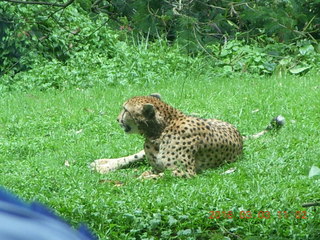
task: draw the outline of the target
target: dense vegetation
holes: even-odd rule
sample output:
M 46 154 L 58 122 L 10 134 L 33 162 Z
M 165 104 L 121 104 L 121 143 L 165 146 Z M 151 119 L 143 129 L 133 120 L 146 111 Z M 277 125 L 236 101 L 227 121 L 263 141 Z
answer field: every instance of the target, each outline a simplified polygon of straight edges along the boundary
M 235 73 L 265 74 L 270 75 L 300 74 L 318 66 L 320 48 L 317 40 L 320 34 L 320 5 L 319 1 L 302 0 L 280 1 L 202 1 L 159 1 L 155 0 L 145 1 L 76 1 L 65 7 L 56 7 L 45 5 L 14 4 L 9 0 L 0 2 L 0 49 L 0 71 L 1 81 L 0 86 L 2 90 L 38 87 L 42 89 L 52 88 L 64 88 L 72 86 L 89 87 L 101 82 L 108 84 L 119 84 L 138 82 L 157 81 L 171 72 L 181 69 L 189 69 L 189 65 L 200 59 L 217 75 L 229 75 Z M 55 74 L 50 78 L 46 77 L 51 73 Z
M 320 219 L 319 207 L 313 206 L 306 208 L 301 205 L 308 202 L 316 203 L 320 202 L 319 177 L 319 131 L 320 81 L 319 77 L 320 55 L 320 0 L 274 0 L 270 1 L 190 0 L 164 1 L 152 0 L 40 1 L 27 4 L 11 0 L 3 0 L 0 4 L 0 184 L 27 200 L 37 200 L 51 207 L 75 226 L 84 221 L 102 239 L 319 239 Z M 125 136 L 115 121 L 121 103 L 130 96 L 148 94 L 160 91 L 165 101 L 187 113 L 216 118 L 231 122 L 245 135 L 260 131 L 274 115 L 281 114 L 287 118 L 287 126 L 277 134 L 270 134 L 258 140 L 250 140 L 245 143 L 245 155 L 238 162 L 208 171 L 192 179 L 177 179 L 167 175 L 162 179 L 154 181 L 141 181 L 135 178 L 150 166 L 143 163 L 105 175 L 95 174 L 88 169 L 89 162 L 102 157 L 116 157 L 134 153 L 142 148 L 142 139 L 136 136 Z M 225 213 L 210 220 L 210 211 Z M 234 173 L 222 174 L 230 168 L 236 168 Z

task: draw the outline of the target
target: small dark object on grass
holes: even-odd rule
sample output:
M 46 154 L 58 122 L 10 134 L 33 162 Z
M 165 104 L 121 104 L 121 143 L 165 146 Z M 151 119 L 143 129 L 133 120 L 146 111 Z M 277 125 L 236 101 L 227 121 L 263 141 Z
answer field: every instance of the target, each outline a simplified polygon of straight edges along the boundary
M 283 116 L 279 115 L 278 116 L 272 119 L 269 126 L 268 125 L 267 130 L 275 129 L 279 129 L 285 125 L 285 118 Z
M 312 203 L 306 203 L 302 204 L 302 207 L 307 207 L 320 206 L 320 202 L 314 202 Z

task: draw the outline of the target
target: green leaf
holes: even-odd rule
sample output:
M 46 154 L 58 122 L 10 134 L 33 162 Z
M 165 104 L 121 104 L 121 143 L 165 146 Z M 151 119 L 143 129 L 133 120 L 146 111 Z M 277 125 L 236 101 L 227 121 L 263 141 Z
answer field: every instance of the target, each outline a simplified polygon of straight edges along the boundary
M 232 67 L 230 66 L 225 66 L 224 65 L 223 70 L 225 73 L 229 73 L 232 72 Z
M 311 44 L 307 45 L 306 45 L 300 48 L 299 51 L 301 55 L 305 55 L 309 53 L 313 53 L 315 49 L 314 48 Z
M 320 168 L 316 167 L 317 166 L 312 166 L 309 172 L 309 178 L 316 176 L 320 176 Z
M 311 66 L 303 67 L 296 66 L 298 67 L 291 68 L 290 71 L 289 69 L 290 73 L 294 74 L 298 74 L 303 72 L 310 68 L 311 68 Z
M 151 228 L 151 229 L 155 229 L 157 227 L 161 224 L 161 220 L 159 219 L 151 219 L 149 223 Z
M 169 216 L 168 222 L 170 226 L 174 225 L 178 222 L 173 216 Z
M 180 236 L 187 236 L 192 234 L 192 230 L 190 229 L 184 229 L 186 230 L 181 230 L 177 232 L 177 235 Z
M 292 58 L 291 57 L 287 57 L 282 59 L 279 61 L 280 66 L 281 65 L 285 65 L 289 64 L 292 60 Z

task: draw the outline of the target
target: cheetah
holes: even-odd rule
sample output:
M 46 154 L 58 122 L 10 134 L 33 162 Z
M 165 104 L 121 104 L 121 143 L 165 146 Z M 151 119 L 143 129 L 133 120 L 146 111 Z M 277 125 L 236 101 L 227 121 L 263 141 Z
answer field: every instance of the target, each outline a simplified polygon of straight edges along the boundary
M 91 163 L 91 167 L 100 173 L 105 173 L 122 167 L 130 163 L 138 161 L 146 157 L 153 170 L 142 173 L 141 178 L 156 178 L 162 176 L 165 170 L 170 170 L 174 176 L 183 177 L 191 177 L 209 168 L 214 168 L 226 163 L 234 162 L 242 153 L 243 149 L 243 140 L 250 138 L 257 138 L 263 135 L 272 129 L 280 129 L 284 124 L 285 119 L 281 116 L 274 118 L 270 125 L 263 131 L 248 137 L 243 137 L 235 127 L 229 123 L 215 119 L 205 119 L 186 115 L 163 101 L 159 94 L 152 94 L 149 96 L 139 96 L 131 98 L 125 102 L 117 120 L 124 131 L 129 134 L 141 134 L 145 139 L 144 150 L 130 156 L 113 159 L 99 159 Z

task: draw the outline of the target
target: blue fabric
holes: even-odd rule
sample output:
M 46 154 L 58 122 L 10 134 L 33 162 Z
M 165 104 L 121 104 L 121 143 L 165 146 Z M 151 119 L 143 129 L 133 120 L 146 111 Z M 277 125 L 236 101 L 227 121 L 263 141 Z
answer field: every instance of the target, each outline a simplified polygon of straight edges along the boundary
M 73 240 L 95 240 L 96 238 L 85 226 L 81 226 L 79 231 L 72 228 L 47 208 L 40 204 L 36 203 L 28 204 L 22 201 L 2 188 L 0 186 L 0 239 L 3 240 Z

